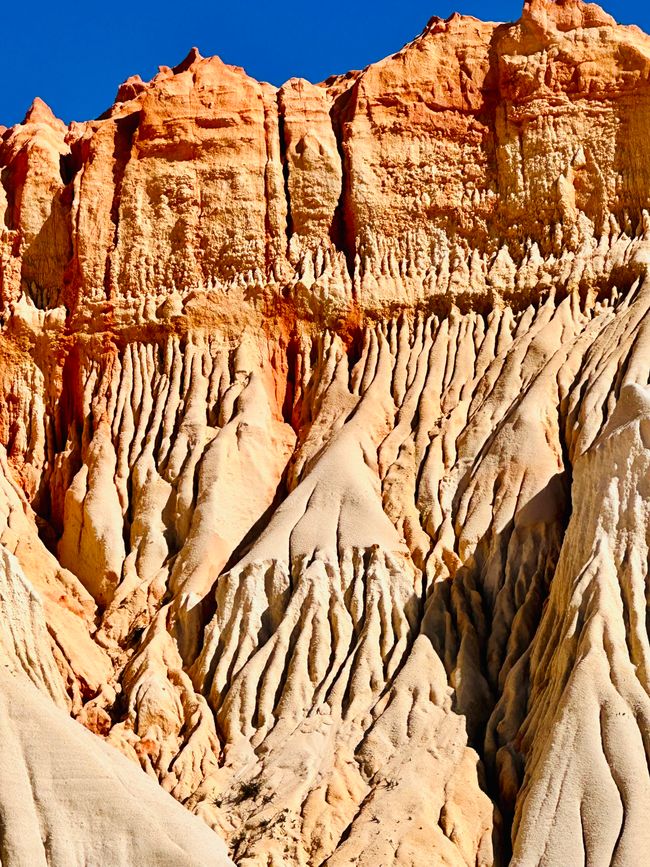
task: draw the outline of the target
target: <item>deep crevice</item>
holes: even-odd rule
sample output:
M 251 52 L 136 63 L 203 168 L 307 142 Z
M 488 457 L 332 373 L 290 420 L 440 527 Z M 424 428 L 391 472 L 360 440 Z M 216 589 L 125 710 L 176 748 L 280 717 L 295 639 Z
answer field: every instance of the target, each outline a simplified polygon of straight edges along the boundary
M 107 299 L 111 297 L 111 286 L 116 275 L 112 274 L 112 255 L 118 244 L 119 232 L 119 213 L 120 209 L 123 183 L 127 165 L 130 159 L 134 137 L 140 121 L 141 112 L 137 111 L 115 121 L 115 133 L 113 157 L 113 198 L 111 206 L 110 218 L 114 228 L 112 245 L 107 254 L 105 266 L 104 283 L 104 288 Z
M 333 218 L 330 230 L 330 239 L 337 250 L 344 254 L 350 278 L 354 285 L 356 249 L 356 228 L 351 212 L 349 212 L 348 203 L 350 199 L 350 179 L 351 175 L 349 161 L 344 145 L 343 118 L 348 103 L 351 97 L 354 87 L 344 93 L 335 100 L 330 111 L 330 118 L 340 160 L 342 176 L 339 200 Z
M 289 246 L 294 230 L 291 208 L 291 202 L 289 176 L 289 165 L 287 157 L 287 148 L 285 130 L 285 119 L 278 92 L 277 98 L 278 127 L 280 151 L 280 155 L 284 184 L 284 192 L 286 204 L 286 224 L 287 258 L 289 255 Z

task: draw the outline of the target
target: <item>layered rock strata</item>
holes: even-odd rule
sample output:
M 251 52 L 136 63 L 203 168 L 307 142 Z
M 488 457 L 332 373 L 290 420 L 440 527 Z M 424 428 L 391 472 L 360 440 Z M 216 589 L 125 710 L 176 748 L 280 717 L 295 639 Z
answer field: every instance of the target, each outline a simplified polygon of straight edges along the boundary
M 650 791 L 648 583 L 650 408 L 650 37 L 577 0 L 530 0 L 515 24 L 495 25 L 459 16 L 430 22 L 422 35 L 389 59 L 318 85 L 294 78 L 278 90 L 197 51 L 148 82 L 129 78 L 100 119 L 66 126 L 39 100 L 0 140 L 0 604 L 2 768 L 9 786 L 0 798 L 0 860 L 12 864 L 467 865 L 644 864 Z

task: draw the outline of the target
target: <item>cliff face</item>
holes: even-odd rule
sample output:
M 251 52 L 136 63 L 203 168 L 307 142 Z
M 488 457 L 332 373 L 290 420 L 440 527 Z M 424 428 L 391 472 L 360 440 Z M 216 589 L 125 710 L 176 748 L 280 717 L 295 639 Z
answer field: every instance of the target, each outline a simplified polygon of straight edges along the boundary
M 197 51 L 145 84 L 136 76 L 120 86 L 114 106 L 97 120 L 65 127 L 40 100 L 0 140 L 0 640 L 4 654 L 0 762 L 14 782 L 0 797 L 3 864 L 226 864 L 223 837 L 240 865 L 638 864 L 647 850 L 650 803 L 650 641 L 647 627 L 650 538 L 650 37 L 577 0 L 530 0 L 516 24 L 496 25 L 458 16 L 432 20 L 422 35 L 387 60 L 317 85 L 294 78 L 278 90 Z M 60 783 L 65 774 L 82 774 L 80 790 Z

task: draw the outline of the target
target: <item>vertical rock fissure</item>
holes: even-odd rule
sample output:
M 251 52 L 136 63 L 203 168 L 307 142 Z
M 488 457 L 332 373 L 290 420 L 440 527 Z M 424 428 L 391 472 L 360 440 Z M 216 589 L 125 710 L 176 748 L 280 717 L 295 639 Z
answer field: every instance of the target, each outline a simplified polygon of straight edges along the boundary
M 106 258 L 104 280 L 104 290 L 107 299 L 113 296 L 118 275 L 113 272 L 114 265 L 113 256 L 117 248 L 119 236 L 119 222 L 122 187 L 127 165 L 131 157 L 133 141 L 140 119 L 140 112 L 137 111 L 115 121 L 115 142 L 113 154 L 113 197 L 110 214 L 110 219 L 114 227 L 111 247 L 107 252 Z
M 286 243 L 287 257 L 289 257 L 289 247 L 291 239 L 293 235 L 293 223 L 291 207 L 291 202 L 289 178 L 289 165 L 287 155 L 287 144 L 285 134 L 285 117 L 278 90 L 276 96 L 276 100 L 278 116 L 278 126 L 280 149 L 280 154 L 283 178 L 283 182 L 286 205 Z
M 264 108 L 264 133 L 266 153 L 265 175 L 264 179 L 265 201 L 264 223 L 265 233 L 264 251 L 265 255 L 265 275 L 267 280 L 272 279 L 272 273 L 275 257 L 274 241 L 276 236 L 270 211 L 275 191 L 272 177 L 273 173 L 273 155 L 272 138 L 274 134 L 269 116 L 272 111 L 276 111 L 278 124 L 279 122 L 279 107 L 277 99 L 270 105 L 265 101 Z
M 353 223 L 352 214 L 348 206 L 350 195 L 350 180 L 351 174 L 349 161 L 343 141 L 343 126 L 342 117 L 347 101 L 350 97 L 349 93 L 345 93 L 334 102 L 330 111 L 330 117 L 341 165 L 341 191 L 332 222 L 330 233 L 330 238 L 336 249 L 344 254 L 348 272 L 354 291 L 355 265 L 356 250 L 355 227 Z

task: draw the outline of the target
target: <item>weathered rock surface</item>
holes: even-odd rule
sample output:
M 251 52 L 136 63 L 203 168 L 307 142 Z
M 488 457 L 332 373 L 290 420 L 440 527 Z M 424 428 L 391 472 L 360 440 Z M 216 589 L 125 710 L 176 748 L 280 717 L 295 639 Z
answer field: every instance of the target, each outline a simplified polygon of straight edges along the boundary
M 191 816 L 131 763 L 70 719 L 54 703 L 66 709 L 65 688 L 49 643 L 44 610 L 15 557 L 2 547 L 0 551 L 0 640 L 4 659 L 0 671 L 0 766 L 3 781 L 0 803 L 3 863 L 22 865 L 122 864 L 188 865 L 232 865 L 222 842 L 199 820 Z
M 497 25 L 459 16 L 432 20 L 419 38 L 382 62 L 317 85 L 294 78 L 278 90 L 197 51 L 148 82 L 129 78 L 101 119 L 65 127 L 40 100 L 0 138 L 0 668 L 1 859 L 4 864 L 221 864 L 247 865 L 645 864 L 650 803 L 650 641 L 647 624 L 650 505 L 650 37 L 577 0 L 529 0 L 518 23 Z

